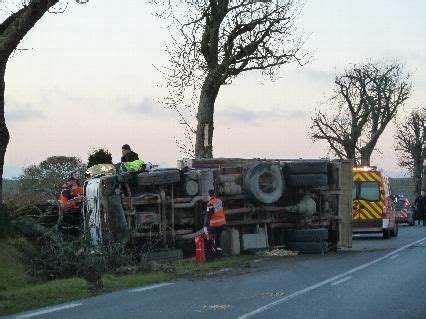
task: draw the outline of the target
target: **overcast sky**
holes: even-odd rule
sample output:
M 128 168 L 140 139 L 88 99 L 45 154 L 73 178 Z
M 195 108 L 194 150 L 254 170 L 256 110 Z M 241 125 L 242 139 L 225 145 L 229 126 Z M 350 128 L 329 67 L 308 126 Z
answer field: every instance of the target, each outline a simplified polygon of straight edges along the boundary
M 6 75 L 6 118 L 11 137 L 5 160 L 5 178 L 17 177 L 21 168 L 41 161 L 52 155 L 78 156 L 86 162 L 88 152 L 95 148 L 103 147 L 110 150 L 115 162 L 119 161 L 122 144 L 127 143 L 145 160 L 165 166 L 176 166 L 176 160 L 182 157 L 174 140 L 183 136 L 175 116 L 157 103 L 167 94 L 161 86 L 161 75 L 154 66 L 166 65 L 167 59 L 164 48 L 170 39 L 163 22 L 153 15 L 154 9 L 146 0 L 91 0 L 87 5 L 77 5 L 71 1 L 64 14 L 46 14 L 21 42 L 20 48 L 24 49 L 9 60 Z M 214 142 L 214 156 L 219 157 L 307 158 L 326 157 L 328 149 L 326 144 L 312 143 L 308 135 L 310 118 L 316 107 L 324 105 L 332 91 L 334 76 L 352 63 L 363 62 L 367 59 L 399 59 L 413 75 L 414 90 L 404 112 L 426 103 L 426 43 L 424 33 L 426 29 L 426 1 L 420 0 L 306 0 L 306 4 L 298 23 L 299 28 L 309 35 L 305 50 L 314 52 L 314 61 L 303 67 L 293 65 L 283 66 L 278 81 L 272 82 L 256 73 L 246 74 L 221 90 L 216 104 Z M 394 128 L 389 126 L 379 144 L 379 152 L 374 153 L 373 162 L 394 176 L 400 176 L 393 144 Z

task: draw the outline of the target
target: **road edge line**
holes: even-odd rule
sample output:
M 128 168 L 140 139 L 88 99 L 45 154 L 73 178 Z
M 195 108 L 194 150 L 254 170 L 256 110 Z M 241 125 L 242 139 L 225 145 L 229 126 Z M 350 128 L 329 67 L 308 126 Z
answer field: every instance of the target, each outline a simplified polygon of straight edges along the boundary
M 145 287 L 133 289 L 129 291 L 130 293 L 139 292 L 145 291 L 162 287 L 167 286 L 174 284 L 175 283 L 160 283 L 162 284 L 158 284 Z
M 68 305 L 58 306 L 54 307 L 43 310 L 41 310 L 17 316 L 15 317 L 18 318 L 28 318 L 40 315 L 58 311 L 61 310 L 72 308 L 83 305 L 82 303 L 73 303 Z
M 412 243 L 404 246 L 394 251 L 365 264 L 356 267 L 351 269 L 350 270 L 318 283 L 311 286 L 307 287 L 292 294 L 277 300 L 271 303 L 256 309 L 248 313 L 242 315 L 237 318 L 239 319 L 244 319 L 248 318 L 272 308 L 278 305 L 294 298 L 298 296 L 308 292 L 332 282 L 340 279 L 353 273 L 368 267 L 379 262 L 396 254 L 412 246 L 425 240 L 425 237 Z

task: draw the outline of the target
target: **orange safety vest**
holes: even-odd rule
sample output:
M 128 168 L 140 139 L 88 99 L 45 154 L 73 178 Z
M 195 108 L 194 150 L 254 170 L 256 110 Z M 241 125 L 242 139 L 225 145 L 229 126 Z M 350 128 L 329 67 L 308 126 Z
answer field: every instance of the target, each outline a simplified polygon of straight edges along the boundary
M 215 227 L 222 226 L 226 224 L 225 214 L 221 200 L 216 198 L 213 198 L 208 201 L 207 206 L 213 206 L 214 208 L 214 212 L 210 220 L 210 225 L 211 227 Z
M 82 187 L 79 183 L 75 182 L 73 182 L 71 187 L 66 183 L 63 185 L 61 193 L 59 200 L 60 204 L 63 209 L 72 208 L 80 208 L 81 202 L 81 196 L 83 192 L 83 188 Z M 73 195 L 73 198 L 70 199 L 63 195 L 63 190 L 67 190 L 68 188 L 70 191 L 70 195 Z

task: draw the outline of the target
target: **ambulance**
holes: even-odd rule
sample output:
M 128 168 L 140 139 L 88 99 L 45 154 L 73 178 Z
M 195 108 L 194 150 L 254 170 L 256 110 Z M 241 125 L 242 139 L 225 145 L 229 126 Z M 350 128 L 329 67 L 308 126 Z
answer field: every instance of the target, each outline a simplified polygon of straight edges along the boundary
M 353 233 L 358 234 L 381 233 L 385 239 L 398 235 L 398 225 L 395 220 L 395 199 L 392 194 L 389 179 L 382 171 L 373 166 L 357 166 L 353 168 L 353 193 L 352 191 L 353 204 L 352 216 L 353 222 Z

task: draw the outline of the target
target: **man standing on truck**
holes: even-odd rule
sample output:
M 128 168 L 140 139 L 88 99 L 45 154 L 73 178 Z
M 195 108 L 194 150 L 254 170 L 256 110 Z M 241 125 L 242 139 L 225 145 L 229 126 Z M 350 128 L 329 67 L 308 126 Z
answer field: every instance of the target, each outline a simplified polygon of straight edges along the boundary
M 124 144 L 122 147 L 122 154 L 120 166 L 121 171 L 128 172 L 132 172 L 136 173 L 144 171 L 145 167 L 144 161 L 140 160 L 137 153 L 133 152 L 128 144 Z
M 208 192 L 208 197 L 207 210 L 204 221 L 204 231 L 206 235 L 211 234 L 215 241 L 218 254 L 220 256 L 222 252 L 221 245 L 221 234 L 226 224 L 225 213 L 223 207 L 222 201 L 216 197 L 215 191 L 211 189 Z
M 137 160 L 139 160 L 138 154 L 132 151 L 129 145 L 130 144 L 124 144 L 122 147 L 122 154 L 121 161 L 122 163 L 127 162 L 131 162 Z

